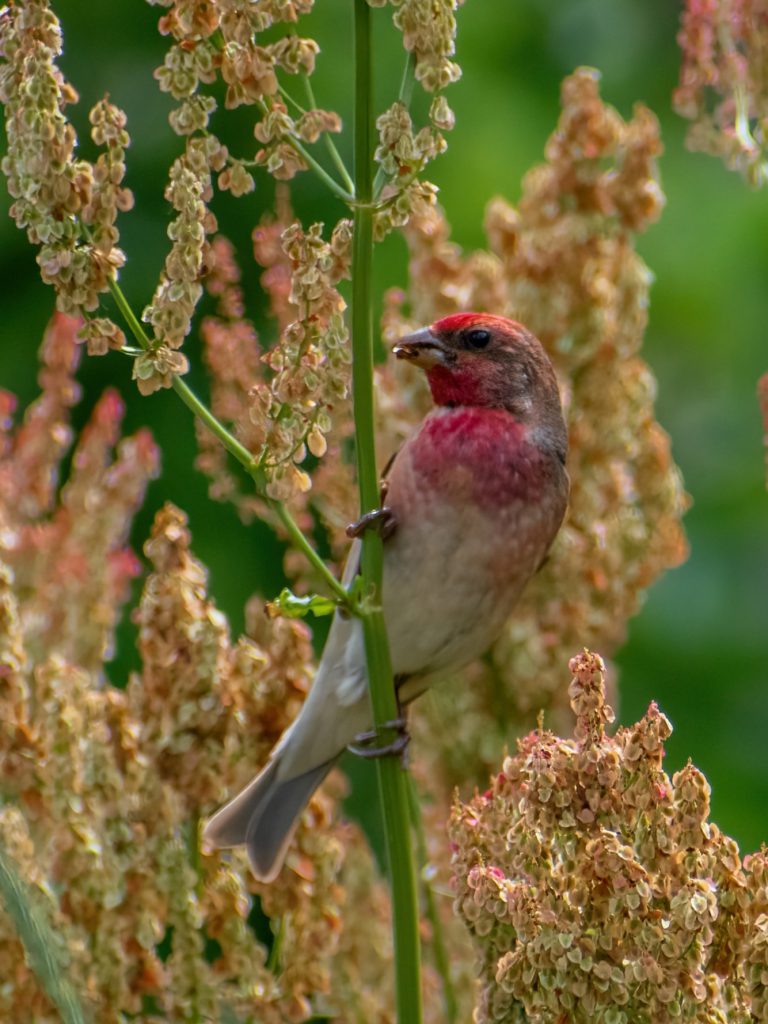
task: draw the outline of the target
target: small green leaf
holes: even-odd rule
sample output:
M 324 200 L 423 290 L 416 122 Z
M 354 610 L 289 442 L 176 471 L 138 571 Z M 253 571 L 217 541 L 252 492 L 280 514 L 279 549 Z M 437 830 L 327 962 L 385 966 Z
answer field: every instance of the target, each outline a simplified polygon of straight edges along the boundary
M 309 613 L 319 617 L 332 614 L 336 608 L 336 602 L 330 598 L 315 594 L 303 596 L 296 595 L 289 588 L 284 588 L 276 599 L 268 603 L 267 608 L 270 615 L 275 616 L 280 615 L 291 618 L 305 618 Z

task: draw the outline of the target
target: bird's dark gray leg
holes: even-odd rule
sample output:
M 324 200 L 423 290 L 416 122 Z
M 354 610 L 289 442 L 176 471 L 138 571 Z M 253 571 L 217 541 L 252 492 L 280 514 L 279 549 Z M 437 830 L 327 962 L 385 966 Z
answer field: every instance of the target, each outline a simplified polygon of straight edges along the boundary
M 391 508 L 384 506 L 366 513 L 359 519 L 346 527 L 346 532 L 349 537 L 353 538 L 360 537 L 367 529 L 376 529 L 380 532 L 382 539 L 387 539 L 395 530 L 397 526 L 397 520 Z
M 410 741 L 410 736 L 407 726 L 407 720 L 403 715 L 395 719 L 386 722 L 378 729 L 373 729 L 357 735 L 353 743 L 348 745 L 348 750 L 357 756 L 367 759 L 375 759 L 390 756 L 401 756 L 405 767 L 407 748 Z M 383 730 L 394 730 L 397 734 L 394 739 L 387 743 L 379 743 Z

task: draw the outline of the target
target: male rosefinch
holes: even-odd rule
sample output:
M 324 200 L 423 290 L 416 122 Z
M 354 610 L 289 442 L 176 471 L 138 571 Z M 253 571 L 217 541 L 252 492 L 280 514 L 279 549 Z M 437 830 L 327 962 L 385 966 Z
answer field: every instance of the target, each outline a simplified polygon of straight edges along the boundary
M 529 579 L 542 563 L 565 514 L 569 486 L 565 466 L 567 438 L 554 371 L 538 340 L 519 323 L 490 315 L 469 313 L 450 316 L 401 340 L 394 352 L 425 370 L 436 407 L 393 459 L 386 478 L 386 507 L 379 516 L 384 542 L 383 604 L 400 707 L 406 705 L 438 677 L 454 671 L 482 653 L 497 636 Z M 255 876 L 267 882 L 278 874 L 299 813 L 347 746 L 372 725 L 361 620 L 336 612 L 312 688 L 297 719 L 283 735 L 259 775 L 207 823 L 203 839 L 216 846 L 246 845 Z M 358 570 L 360 541 L 354 542 L 344 575 L 349 584 Z

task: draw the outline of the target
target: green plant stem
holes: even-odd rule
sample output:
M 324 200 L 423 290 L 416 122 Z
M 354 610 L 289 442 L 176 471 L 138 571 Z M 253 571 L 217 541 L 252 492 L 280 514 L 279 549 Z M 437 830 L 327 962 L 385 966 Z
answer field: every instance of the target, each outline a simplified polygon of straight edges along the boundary
M 311 169 L 329 189 L 335 195 L 346 203 L 350 204 L 354 201 L 354 197 L 341 186 L 336 181 L 319 163 L 299 141 L 292 137 L 286 137 L 286 142 L 288 142 L 305 161 Z
M 354 198 L 352 194 L 352 182 L 337 151 L 334 160 L 339 159 L 337 165 L 349 189 L 349 193 L 333 179 L 296 138 L 292 136 L 283 136 L 284 141 L 297 151 L 307 163 L 310 168 L 337 197 L 348 203 L 352 202 Z M 224 42 L 221 34 L 218 30 L 213 37 L 213 41 L 219 50 L 223 49 Z M 259 105 L 263 115 L 269 113 L 269 106 L 262 100 Z M 335 147 L 330 139 L 327 144 L 334 155 Z M 242 161 L 247 166 L 253 166 L 253 161 Z M 287 98 L 291 99 L 284 90 L 280 88 Z M 290 100 L 297 106 L 296 101 Z
M 342 585 L 333 575 L 310 543 L 287 508 L 283 503 L 267 498 L 272 509 L 280 519 L 293 544 L 297 547 L 320 574 L 328 587 L 341 604 L 345 606 L 355 614 L 356 606 L 350 603 L 350 596 Z
M 64 1024 L 84 1024 L 85 1018 L 79 1002 L 65 977 L 56 952 L 56 940 L 50 924 L 34 904 L 30 892 L 4 850 L 0 849 L 0 902 L 11 920 L 24 947 L 29 964 L 51 1001 L 57 1009 Z
M 415 79 L 416 58 L 415 54 L 412 50 L 407 55 L 400 86 L 398 97 L 399 102 L 403 103 L 406 107 L 410 106 Z
M 267 969 L 274 974 L 278 974 L 280 969 L 280 963 L 285 933 L 285 914 L 277 919 L 277 927 L 273 927 L 273 933 L 274 937 L 272 946 L 267 961 Z
M 308 166 L 333 194 L 348 204 L 353 203 L 355 197 L 344 189 L 322 166 L 309 152 L 303 144 L 294 135 L 282 135 L 283 141 L 292 147 L 302 158 Z M 263 101 L 259 101 L 259 107 L 265 115 L 269 113 L 269 106 Z M 243 161 L 247 165 L 251 165 L 253 161 Z
M 173 389 L 194 415 L 217 437 L 224 447 L 245 469 L 253 479 L 258 493 L 280 520 L 294 545 L 299 548 L 321 577 L 331 592 L 341 604 L 354 613 L 357 609 L 346 590 L 331 572 L 299 527 L 287 507 L 281 502 L 267 496 L 263 470 L 259 463 L 201 400 L 182 378 L 173 376 Z M 152 347 L 152 343 L 117 282 L 111 278 L 110 290 L 120 311 L 141 349 L 146 351 Z
M 424 873 L 429 863 L 429 857 L 417 789 L 412 777 L 408 776 L 409 800 L 412 827 L 415 838 L 417 856 L 426 916 L 430 923 L 432 939 L 432 949 L 436 969 L 442 980 L 444 1010 L 446 1024 L 455 1024 L 458 1019 L 458 1005 L 451 977 L 449 956 L 445 945 L 442 926 L 432 885 Z
M 372 290 L 373 214 L 372 208 L 372 68 L 371 8 L 366 0 L 354 0 L 355 69 L 354 154 L 355 194 L 352 278 L 353 397 L 361 515 L 377 507 L 380 501 L 374 442 Z M 410 828 L 407 777 L 399 758 L 385 757 L 376 761 L 383 813 L 392 899 L 397 1017 L 399 1024 L 418 1024 L 422 1021 L 418 903 Z M 381 536 L 371 529 L 363 537 L 361 568 L 364 591 L 372 596 L 372 606 L 362 616 L 371 703 L 375 725 L 384 743 L 391 731 L 382 727 L 399 715 L 381 600 L 383 553 Z
M 324 143 L 329 154 L 341 176 L 347 190 L 353 195 L 355 190 L 355 185 L 339 152 L 332 138 L 327 132 L 323 132 L 322 135 Z M 312 86 L 310 76 L 303 72 L 300 77 L 311 109 L 317 109 L 317 105 Z
M 410 51 L 407 55 L 398 95 L 398 101 L 409 108 L 415 81 L 415 69 L 416 61 L 414 53 Z M 385 183 L 386 183 L 387 175 L 383 168 L 379 166 L 374 182 L 373 193 L 374 197 L 378 198 Z

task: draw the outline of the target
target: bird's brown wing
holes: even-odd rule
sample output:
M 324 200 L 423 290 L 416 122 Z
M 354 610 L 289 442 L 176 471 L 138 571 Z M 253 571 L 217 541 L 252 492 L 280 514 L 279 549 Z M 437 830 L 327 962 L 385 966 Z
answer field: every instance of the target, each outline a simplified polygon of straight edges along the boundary
M 382 507 L 385 503 L 388 486 L 387 476 L 399 453 L 400 449 L 398 447 L 392 454 L 387 461 L 381 474 L 380 481 L 380 500 Z
M 351 545 L 344 568 L 342 579 L 342 584 L 348 588 L 360 571 L 360 566 L 362 550 L 362 541 L 360 537 L 356 537 Z M 386 503 L 386 496 L 388 483 L 386 478 L 400 451 L 399 447 L 392 454 L 387 461 L 382 471 L 380 479 L 380 501 L 382 508 Z M 404 674 L 399 674 L 394 680 L 399 699 L 401 688 L 407 682 L 410 677 Z M 382 539 L 385 545 L 391 534 Z M 410 695 L 407 699 L 408 703 L 412 699 Z

